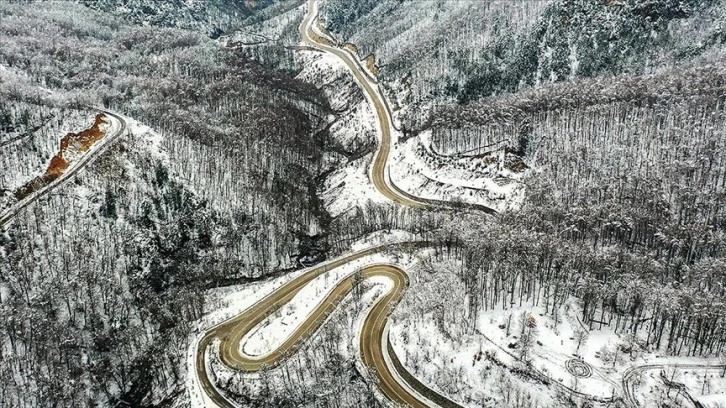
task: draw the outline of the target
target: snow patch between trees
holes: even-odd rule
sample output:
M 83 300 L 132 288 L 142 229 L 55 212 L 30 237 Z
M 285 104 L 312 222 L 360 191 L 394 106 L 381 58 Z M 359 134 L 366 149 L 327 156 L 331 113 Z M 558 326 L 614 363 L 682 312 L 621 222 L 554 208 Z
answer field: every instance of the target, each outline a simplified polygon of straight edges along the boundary
M 430 150 L 430 131 L 425 131 L 417 138 L 411 138 L 395 145 L 391 156 L 390 175 L 394 183 L 408 192 L 419 197 L 447 201 L 457 201 L 488 206 L 500 212 L 518 209 L 524 199 L 525 189 L 522 180 L 526 173 L 513 171 L 505 167 L 504 151 L 494 152 L 492 156 L 480 157 L 446 157 L 438 156 Z

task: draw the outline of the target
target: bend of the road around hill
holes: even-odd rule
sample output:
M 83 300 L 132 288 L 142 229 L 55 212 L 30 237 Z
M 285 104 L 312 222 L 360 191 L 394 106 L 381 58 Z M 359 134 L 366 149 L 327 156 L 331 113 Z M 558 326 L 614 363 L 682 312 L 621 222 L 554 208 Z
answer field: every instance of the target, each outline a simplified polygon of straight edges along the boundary
M 116 140 L 125 133 L 127 126 L 126 120 L 123 117 L 105 109 L 99 109 L 110 120 L 110 126 L 103 138 L 95 143 L 81 158 L 70 167 L 59 177 L 42 188 L 19 201 L 0 214 L 0 227 L 4 226 L 12 220 L 19 212 L 50 192 L 64 185 L 78 173 L 90 164 Z
M 392 134 L 392 114 L 380 87 L 369 76 L 359 60 L 355 59 L 351 53 L 343 49 L 329 44 L 323 40 L 319 40 L 322 36 L 314 31 L 314 26 L 319 13 L 317 1 L 309 0 L 308 10 L 299 29 L 301 37 L 306 44 L 314 48 L 338 57 L 349 69 L 356 81 L 372 104 L 380 127 L 380 143 L 374 157 L 369 176 L 376 189 L 387 198 L 399 204 L 410 207 L 419 207 L 428 206 L 461 209 L 471 209 L 483 212 L 487 214 L 496 214 L 495 210 L 485 205 L 459 202 L 451 202 L 414 196 L 396 185 L 390 178 L 389 167 L 389 157 L 393 141 Z
M 366 75 L 363 66 L 343 49 L 326 44 L 322 41 L 318 40 L 319 36 L 314 30 L 313 26 L 318 16 L 318 5 L 316 1 L 310 0 L 308 6 L 308 10 L 299 29 L 302 39 L 307 45 L 338 57 L 350 70 L 356 81 L 370 100 L 374 108 L 380 127 L 380 141 L 379 146 L 375 154 L 369 175 L 376 189 L 387 198 L 399 204 L 410 207 L 418 207 L 426 204 L 423 200 L 407 196 L 389 183 L 388 164 L 392 140 L 391 123 L 391 117 L 383 100 L 383 95 L 379 94 L 378 89 Z
M 206 355 L 209 347 L 215 339 L 219 339 L 219 358 L 226 366 L 242 372 L 255 372 L 276 367 L 295 353 L 301 344 L 312 336 L 352 289 L 363 280 L 374 277 L 386 277 L 394 283 L 392 289 L 376 301 L 365 320 L 360 334 L 360 348 L 365 366 L 375 369 L 379 390 L 391 401 L 405 406 L 426 407 L 433 405 L 426 395 L 437 401 L 446 401 L 442 405 L 448 407 L 461 407 L 430 389 L 420 390 L 409 384 L 399 380 L 399 374 L 388 366 L 385 355 L 391 351 L 387 346 L 388 318 L 409 285 L 408 275 L 401 268 L 387 264 L 377 264 L 364 267 L 359 274 L 351 274 L 341 280 L 283 343 L 277 348 L 262 356 L 252 356 L 244 353 L 242 345 L 244 337 L 263 321 L 292 299 L 298 292 L 318 276 L 353 261 L 385 250 L 398 249 L 409 251 L 431 245 L 422 241 L 398 244 L 377 246 L 356 252 L 336 260 L 311 269 L 277 289 L 240 314 L 208 331 L 197 346 L 196 367 L 202 389 L 213 403 L 222 407 L 233 406 L 215 387 L 209 377 Z M 418 381 L 415 386 L 424 387 Z
M 252 372 L 275 367 L 296 351 L 300 344 L 312 335 L 352 288 L 355 279 L 379 276 L 390 278 L 394 283 L 393 289 L 377 301 L 366 317 L 360 337 L 360 348 L 365 365 L 374 369 L 377 375 L 379 389 L 390 401 L 407 406 L 422 407 L 437 405 L 449 407 L 461 406 L 417 381 L 405 381 L 404 378 L 413 379 L 409 373 L 400 373 L 386 362 L 386 355 L 392 356 L 391 361 L 398 361 L 387 342 L 387 329 L 388 317 L 408 286 L 408 277 L 405 271 L 393 265 L 377 265 L 364 268 L 361 277 L 348 276 L 336 287 L 280 347 L 263 356 L 250 356 L 243 353 L 241 342 L 245 336 L 272 313 L 291 300 L 302 288 L 319 275 L 344 264 L 387 248 L 380 246 L 357 252 L 322 266 L 314 268 L 278 289 L 239 315 L 209 330 L 198 343 L 196 350 L 196 369 L 202 390 L 214 404 L 224 407 L 234 406 L 215 388 L 209 376 L 206 356 L 209 347 L 215 339 L 219 339 L 219 358 L 226 366 L 244 372 Z M 392 116 L 379 87 L 369 78 L 361 64 L 346 51 L 328 44 L 312 29 L 318 15 L 317 2 L 310 0 L 307 13 L 300 27 L 300 34 L 304 42 L 311 47 L 336 56 L 346 64 L 374 107 L 380 128 L 380 143 L 373 160 L 370 172 L 370 178 L 376 189 L 389 199 L 401 205 L 412 207 L 430 206 L 479 210 L 489 214 L 497 213 L 492 209 L 482 205 L 454 203 L 416 197 L 397 187 L 389 178 L 388 163 L 392 141 Z
M 635 396 L 635 383 L 634 379 L 640 377 L 643 372 L 651 370 L 682 369 L 726 369 L 726 366 L 722 364 L 718 365 L 685 363 L 686 364 L 649 364 L 632 367 L 626 370 L 622 378 L 622 388 L 624 392 L 625 401 L 631 408 L 639 408 L 641 406 L 638 400 Z

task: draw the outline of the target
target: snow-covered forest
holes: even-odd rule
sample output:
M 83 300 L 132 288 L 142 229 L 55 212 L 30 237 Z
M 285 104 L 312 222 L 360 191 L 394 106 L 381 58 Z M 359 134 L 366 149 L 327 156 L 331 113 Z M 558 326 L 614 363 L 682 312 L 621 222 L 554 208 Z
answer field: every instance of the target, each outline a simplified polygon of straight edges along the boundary
M 657 72 L 675 64 L 689 66 L 720 61 L 722 57 L 724 7 L 723 2 L 691 0 L 677 2 L 633 0 L 593 2 L 585 0 L 521 2 L 498 1 L 470 2 L 452 0 L 408 1 L 377 1 L 329 0 L 322 4 L 328 28 L 342 40 L 355 43 L 364 55 L 375 52 L 381 64 L 381 74 L 390 84 L 409 91 L 408 103 L 418 103 L 446 99 L 468 102 L 487 96 L 508 93 L 534 86 L 580 78 L 617 75 L 622 73 L 645 74 Z
M 356 67 L 302 39 L 300 27 L 313 3 L 299 0 L 228 1 L 81 1 L 0 3 L 0 407 L 77 406 L 208 407 L 202 374 L 226 401 L 238 406 L 388 407 L 382 372 L 365 365 L 361 331 L 372 310 L 395 287 L 388 278 L 358 279 L 365 266 L 384 264 L 404 268 L 409 280 L 400 303 L 390 305 L 385 328 L 386 364 L 394 368 L 398 381 L 421 384 L 431 405 L 485 407 L 717 407 L 726 404 L 726 212 L 726 74 L 724 57 L 726 5 L 723 0 L 624 0 L 480 1 L 320 0 L 313 36 L 359 61 L 366 80 L 355 77 Z M 294 296 L 289 296 L 240 341 L 239 351 L 261 356 L 283 343 L 344 279 L 354 276 L 355 284 L 317 328 L 278 363 L 250 374 L 224 363 L 221 336 L 198 348 L 205 335 L 318 266 L 326 270 Z M 95 157 L 63 183 L 26 204 L 27 185 L 43 178 L 69 136 L 92 128 L 101 110 L 118 115 L 124 126 L 114 140 L 85 154 Z M 382 176 L 400 198 L 393 200 L 373 185 L 375 161 L 382 148 L 383 121 L 372 92 L 379 92 L 392 119 L 390 154 Z M 329 262 L 370 249 L 366 255 L 327 269 Z
M 317 236 L 328 221 L 315 193 L 315 179 L 322 171 L 322 149 L 326 142 L 317 134 L 326 126 L 331 107 L 315 88 L 291 77 L 288 73 L 269 69 L 195 31 L 139 25 L 68 2 L 0 5 L 0 106 L 2 127 L 0 159 L 4 207 L 14 203 L 13 191 L 42 172 L 65 134 L 91 126 L 93 106 L 106 106 L 138 121 L 117 145 L 63 190 L 55 192 L 15 218 L 0 236 L 0 294 L 2 309 L 2 406 L 70 406 L 125 403 L 135 406 L 177 398 L 184 379 L 179 360 L 185 349 L 190 322 L 201 316 L 204 289 L 247 279 L 256 279 L 297 265 L 297 259 L 315 261 L 326 253 Z
M 468 2 L 431 2 L 427 8 L 415 2 L 360 2 L 326 1 L 326 25 L 339 38 L 377 55 L 389 94 L 400 106 L 399 117 L 411 137 L 420 137 L 437 154 L 477 160 L 502 150 L 521 154 L 528 168 L 525 199 L 518 211 L 500 217 L 498 226 L 455 223 L 450 234 L 466 244 L 455 259 L 463 265 L 459 274 L 464 283 L 468 312 L 461 324 L 471 332 L 482 329 L 476 322 L 498 308 L 508 309 L 528 303 L 558 322 L 560 310 L 576 296 L 579 316 L 589 331 L 608 331 L 622 339 L 631 335 L 639 352 L 709 357 L 716 363 L 723 352 L 723 246 L 724 143 L 725 137 L 722 29 L 724 10 L 723 2 L 488 2 L 484 6 Z

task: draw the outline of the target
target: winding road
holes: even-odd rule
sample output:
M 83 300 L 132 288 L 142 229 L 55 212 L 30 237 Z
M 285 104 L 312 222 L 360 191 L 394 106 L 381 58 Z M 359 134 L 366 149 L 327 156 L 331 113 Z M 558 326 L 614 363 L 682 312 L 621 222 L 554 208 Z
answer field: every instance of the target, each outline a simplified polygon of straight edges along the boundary
M 195 364 L 201 388 L 212 403 L 222 407 L 234 407 L 215 386 L 210 378 L 207 357 L 210 346 L 216 341 L 219 346 L 219 359 L 228 367 L 243 372 L 255 372 L 276 367 L 294 354 L 300 346 L 313 335 L 360 281 L 370 278 L 383 277 L 393 282 L 391 289 L 377 300 L 368 312 L 362 326 L 359 342 L 363 363 L 375 371 L 378 387 L 385 397 L 394 404 L 415 407 L 439 406 L 457 408 L 461 406 L 422 383 L 405 370 L 388 340 L 389 317 L 409 286 L 409 277 L 403 269 L 391 264 L 375 264 L 364 267 L 359 274 L 350 274 L 340 281 L 281 345 L 267 354 L 256 356 L 246 354 L 241 346 L 246 335 L 293 298 L 315 278 L 346 264 L 383 251 L 396 250 L 406 252 L 430 246 L 422 241 L 371 247 L 312 268 L 277 289 L 240 314 L 212 328 L 203 335 L 196 348 Z M 475 210 L 490 214 L 497 213 L 491 208 L 479 204 L 456 203 L 417 197 L 396 186 L 389 176 L 389 158 L 392 145 L 392 114 L 381 89 L 352 54 L 322 41 L 315 41 L 322 33 L 314 33 L 314 23 L 319 15 L 316 0 L 310 0 L 307 13 L 300 27 L 301 38 L 309 47 L 337 56 L 345 63 L 375 109 L 380 129 L 380 143 L 373 160 L 369 176 L 376 189 L 389 199 L 401 205 L 414 208 L 430 206 Z M 116 140 L 126 132 L 127 124 L 123 117 L 107 110 L 100 109 L 111 121 L 105 137 L 96 143 L 60 177 L 12 206 L 0 215 L 0 227 L 4 226 L 24 209 L 53 190 L 62 186 L 95 160 Z M 672 367 L 692 369 L 718 368 L 723 369 L 724 365 L 690 364 L 637 365 L 627 370 L 622 378 L 622 387 L 626 402 L 633 407 L 639 406 L 634 390 L 636 378 L 645 371 Z M 3 143 L 13 143 L 17 138 Z
M 314 278 L 337 267 L 366 256 L 386 250 L 395 249 L 396 245 L 385 245 L 359 251 L 334 261 L 312 269 L 279 288 L 241 314 L 213 328 L 205 334 L 198 344 L 196 354 L 196 368 L 201 387 L 212 402 L 221 407 L 233 406 L 215 387 L 208 375 L 207 349 L 215 339 L 219 339 L 219 358 L 226 366 L 242 372 L 255 372 L 277 366 L 296 351 L 300 344 L 309 338 L 320 326 L 358 282 L 359 277 L 350 274 L 340 282 L 281 346 L 263 356 L 251 356 L 244 353 L 241 344 L 246 335 L 264 320 L 289 301 Z M 376 370 L 379 390 L 394 404 L 415 407 L 427 407 L 437 405 L 448 407 L 460 407 L 460 405 L 439 394 L 412 377 L 401 365 L 388 341 L 388 317 L 403 295 L 410 281 L 405 271 L 393 265 L 369 265 L 362 270 L 360 278 L 385 277 L 393 281 L 393 288 L 375 303 L 365 319 L 360 336 L 360 348 L 365 365 Z M 412 207 L 420 207 L 433 205 L 460 208 L 462 205 L 416 197 L 395 186 L 389 178 L 388 163 L 392 141 L 392 122 L 391 113 L 379 88 L 366 73 L 362 65 L 347 52 L 317 40 L 322 35 L 315 33 L 313 27 L 318 15 L 317 2 L 310 0 L 307 14 L 300 26 L 300 33 L 304 42 L 312 48 L 335 55 L 345 63 L 374 107 L 379 122 L 381 139 L 371 167 L 369 176 L 376 189 L 389 199 L 401 205 Z M 471 205 L 471 207 L 491 214 L 496 212 L 488 207 Z M 396 363 L 398 370 L 387 363 L 387 358 Z M 426 243 L 409 243 L 414 246 L 426 246 Z
M 719 369 L 723 370 L 726 366 L 722 365 L 694 364 L 648 364 L 639 366 L 632 367 L 626 370 L 622 378 L 622 389 L 623 389 L 626 401 L 631 407 L 636 408 L 641 406 L 638 400 L 635 396 L 635 383 L 634 379 L 641 376 L 645 371 L 656 370 L 663 370 L 671 368 L 682 369 Z
M 409 284 L 408 276 L 405 271 L 393 265 L 385 264 L 370 265 L 363 268 L 359 276 L 351 274 L 338 283 L 305 320 L 278 348 L 263 356 L 253 356 L 245 354 L 242 349 L 242 340 L 258 325 L 292 299 L 297 293 L 314 279 L 322 274 L 361 258 L 387 250 L 399 249 L 409 253 L 413 249 L 427 247 L 429 243 L 412 242 L 408 243 L 383 245 L 359 251 L 314 268 L 287 283 L 259 301 L 239 315 L 211 329 L 201 340 L 197 348 L 196 367 L 202 388 L 213 403 L 221 407 L 234 407 L 215 387 L 209 377 L 206 356 L 208 347 L 215 339 L 219 340 L 219 358 L 226 366 L 242 372 L 255 372 L 276 367 L 296 352 L 300 345 L 314 334 L 327 318 L 360 281 L 374 277 L 385 277 L 393 281 L 393 287 L 387 294 L 376 301 L 366 318 L 361 331 L 360 344 L 364 364 L 377 372 L 379 390 L 390 400 L 398 404 L 415 407 L 428 407 L 432 404 L 423 394 L 439 401 L 446 401 L 445 406 L 456 407 L 460 406 L 430 389 L 418 390 L 415 386 L 424 387 L 422 383 L 408 384 L 399 380 L 400 376 L 388 366 L 385 354 L 391 352 L 387 340 L 388 317 L 403 295 Z
M 371 82 L 360 62 L 352 57 L 350 53 L 344 50 L 316 40 L 321 34 L 314 32 L 314 24 L 318 16 L 318 3 L 314 0 L 310 0 L 307 13 L 299 29 L 303 41 L 311 47 L 338 57 L 348 68 L 359 85 L 374 107 L 380 128 L 380 143 L 374 157 L 369 176 L 376 189 L 389 199 L 401 205 L 412 207 L 426 206 L 426 201 L 408 194 L 391 184 L 388 169 L 388 162 L 392 141 L 392 122 L 391 115 L 377 86 Z
M 62 186 L 72 179 L 75 175 L 95 160 L 100 154 L 106 150 L 108 146 L 125 133 L 127 126 L 126 122 L 124 118 L 112 112 L 102 109 L 98 109 L 102 112 L 110 119 L 110 126 L 105 137 L 97 142 L 76 162 L 70 167 L 57 179 L 37 191 L 14 204 L 8 209 L 0 214 L 0 227 L 4 226 L 12 220 L 19 212 L 51 191 Z
M 470 209 L 483 212 L 487 214 L 496 214 L 496 210 L 490 207 L 479 204 L 454 202 L 417 197 L 396 186 L 390 177 L 389 166 L 389 158 L 392 145 L 392 133 L 393 125 L 392 114 L 380 87 L 369 75 L 359 60 L 355 59 L 351 53 L 343 49 L 329 45 L 324 41 L 318 41 L 322 33 L 316 33 L 314 29 L 315 22 L 319 14 L 318 5 L 315 0 L 310 0 L 307 13 L 299 29 L 301 37 L 306 44 L 316 49 L 336 56 L 348 67 L 354 78 L 374 108 L 380 129 L 380 140 L 379 147 L 375 154 L 369 175 L 373 184 L 378 191 L 393 202 L 409 207 L 420 207 L 427 206 L 460 209 Z
M 209 377 L 207 355 L 213 342 L 218 339 L 220 360 L 228 367 L 243 372 L 256 372 L 277 366 L 294 354 L 302 343 L 311 337 L 357 283 L 358 276 L 350 275 L 343 279 L 321 302 L 299 327 L 278 348 L 262 356 L 252 356 L 244 353 L 242 345 L 244 337 L 273 313 L 278 310 L 317 276 L 362 257 L 390 249 L 396 249 L 396 245 L 384 245 L 363 250 L 311 269 L 276 290 L 239 315 L 209 330 L 198 343 L 196 350 L 196 368 L 201 387 L 211 402 L 222 407 L 234 407 L 214 386 Z M 360 348 L 364 364 L 376 371 L 379 390 L 395 405 L 418 407 L 440 406 L 457 408 L 462 406 L 426 386 L 405 370 L 388 341 L 388 318 L 410 283 L 406 272 L 395 265 L 377 264 L 364 267 L 361 278 L 381 276 L 389 279 L 394 283 L 392 289 L 375 303 L 366 316 L 360 335 Z M 308 10 L 299 29 L 305 47 L 334 55 L 346 65 L 374 108 L 380 130 L 380 144 L 374 156 L 369 176 L 376 189 L 390 200 L 404 206 L 417 208 L 429 206 L 461 210 L 472 209 L 488 214 L 497 214 L 492 208 L 478 204 L 456 203 L 417 197 L 396 186 L 389 174 L 389 158 L 393 141 L 392 114 L 381 89 L 354 54 L 339 47 L 321 31 L 315 30 L 319 10 L 315 0 L 309 0 Z M 658 367 L 654 366 L 633 367 L 621 378 L 626 403 L 635 408 L 639 405 L 633 394 L 632 378 L 637 372 Z M 688 368 L 709 368 L 714 366 L 694 365 Z M 427 246 L 423 243 L 410 244 L 417 247 Z M 586 399 L 587 394 L 572 391 Z M 615 381 L 608 381 L 616 387 Z

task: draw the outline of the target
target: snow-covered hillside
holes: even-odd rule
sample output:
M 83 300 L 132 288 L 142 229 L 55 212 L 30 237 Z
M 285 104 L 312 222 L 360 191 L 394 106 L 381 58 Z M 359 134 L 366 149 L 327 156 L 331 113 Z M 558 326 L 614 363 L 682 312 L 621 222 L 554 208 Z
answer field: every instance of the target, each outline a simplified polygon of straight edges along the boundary
M 723 311 L 726 298 L 726 74 L 725 0 L 520 1 L 239 0 L 81 0 L 60 2 L 0 2 L 0 211 L 20 203 L 0 232 L 0 407 L 75 406 L 206 407 L 223 397 L 240 406 L 378 407 L 399 400 L 472 407 L 565 408 L 721 406 L 726 392 L 726 328 Z M 89 165 L 26 206 L 19 193 L 66 161 L 78 163 L 105 132 L 115 134 Z M 373 264 L 400 272 L 361 280 L 363 269 Z M 322 315 L 313 312 L 340 281 L 346 283 L 337 296 Z M 305 335 L 293 347 L 276 350 L 297 329 Z M 271 358 L 249 365 L 244 354 Z

